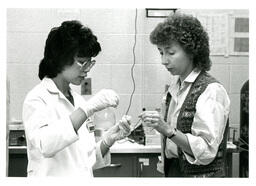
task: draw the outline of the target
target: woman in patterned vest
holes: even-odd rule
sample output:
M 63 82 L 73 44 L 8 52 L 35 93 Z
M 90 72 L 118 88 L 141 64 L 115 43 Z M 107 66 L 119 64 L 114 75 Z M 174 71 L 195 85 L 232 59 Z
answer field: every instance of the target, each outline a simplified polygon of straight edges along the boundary
M 230 100 L 224 87 L 213 77 L 206 72 L 210 70 L 211 64 L 209 56 L 209 40 L 208 35 L 197 18 L 184 14 L 176 13 L 169 17 L 163 22 L 158 24 L 151 34 L 150 39 L 151 43 L 155 45 L 159 51 L 162 63 L 173 77 L 169 87 L 163 99 L 161 113 L 154 111 L 146 111 L 140 114 L 145 126 L 152 127 L 160 133 L 162 137 L 162 155 L 164 166 L 164 173 L 166 177 L 225 177 L 226 136 L 228 125 L 228 117 L 230 109 Z

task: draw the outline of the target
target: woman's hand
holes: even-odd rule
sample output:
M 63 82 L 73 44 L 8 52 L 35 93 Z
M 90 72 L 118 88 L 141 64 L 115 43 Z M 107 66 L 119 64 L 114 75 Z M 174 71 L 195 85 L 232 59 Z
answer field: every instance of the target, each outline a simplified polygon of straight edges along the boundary
M 167 137 L 171 137 L 174 133 L 175 134 L 175 138 L 172 138 L 172 141 L 184 151 L 193 156 L 193 153 L 190 146 L 186 135 L 181 132 L 177 130 L 175 131 L 173 127 L 164 121 L 159 112 L 155 111 L 144 111 L 138 116 L 142 118 L 143 124 L 143 125 L 147 127 L 151 127 L 157 130 L 158 132 Z
M 117 106 L 119 103 L 119 98 L 118 94 L 114 91 L 110 89 L 102 89 L 91 98 L 87 101 L 86 105 L 81 106 L 82 110 L 86 113 L 87 117 L 89 117 L 95 112 L 100 111 L 108 107 L 117 107 Z
M 173 128 L 165 122 L 158 111 L 144 111 L 138 116 L 142 119 L 143 125 L 143 126 L 147 127 L 151 127 L 155 129 L 160 133 L 166 136 L 168 136 L 173 132 Z
M 115 125 L 108 130 L 104 136 L 103 139 L 108 146 L 112 146 L 116 140 L 117 141 L 123 139 L 128 136 L 130 135 L 131 131 L 131 126 L 130 128 L 131 121 L 131 117 L 126 115 L 124 115 L 120 121 Z

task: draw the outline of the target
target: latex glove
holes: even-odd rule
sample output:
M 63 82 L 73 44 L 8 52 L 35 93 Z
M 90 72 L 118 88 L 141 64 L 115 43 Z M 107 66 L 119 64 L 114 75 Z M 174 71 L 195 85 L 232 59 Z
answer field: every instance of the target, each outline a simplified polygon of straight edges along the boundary
M 108 107 L 117 107 L 117 106 L 119 103 L 119 97 L 116 92 L 110 89 L 102 89 L 91 98 L 87 101 L 86 105 L 79 107 L 86 113 L 87 117 L 89 117 L 95 112 L 100 111 Z
M 128 136 L 130 135 L 131 131 L 131 126 L 130 128 L 131 120 L 131 116 L 125 115 L 124 115 L 120 121 L 112 127 L 104 134 L 103 139 L 104 141 L 109 147 L 113 145 L 115 142 L 116 141 L 123 139 Z

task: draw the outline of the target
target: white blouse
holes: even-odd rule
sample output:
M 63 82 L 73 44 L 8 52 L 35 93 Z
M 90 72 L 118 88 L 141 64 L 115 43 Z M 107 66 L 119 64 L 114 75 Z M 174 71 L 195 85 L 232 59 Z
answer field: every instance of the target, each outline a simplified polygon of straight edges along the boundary
M 185 157 L 191 164 L 202 165 L 206 165 L 213 161 L 216 155 L 219 146 L 223 138 L 224 132 L 230 109 L 230 101 L 226 91 L 222 85 L 218 83 L 212 83 L 207 86 L 204 92 L 200 95 L 196 104 L 196 111 L 192 125 L 191 132 L 184 135 L 186 135 L 193 153 L 194 157 L 191 156 L 185 153 Z M 190 89 L 192 84 L 196 79 L 200 72 L 200 71 L 193 70 L 181 84 L 179 78 L 171 84 L 168 90 L 172 97 L 169 107 L 168 113 L 167 122 L 174 127 L 178 126 L 177 125 L 177 119 L 179 115 L 182 105 Z M 166 143 L 165 154 L 167 158 L 171 158 L 178 157 L 177 148 L 176 144 L 167 138 Z M 162 106 L 165 112 L 165 99 L 163 99 Z
M 94 134 L 89 132 L 86 126 L 86 122 L 81 126 L 77 133 L 75 132 L 69 116 L 74 111 L 81 105 L 86 103 L 83 97 L 77 93 L 71 90 L 74 101 L 74 107 L 58 89 L 53 81 L 48 78 L 44 78 L 38 85 L 29 92 L 25 99 L 23 106 L 23 121 L 25 129 L 27 144 L 28 165 L 27 170 L 28 176 L 74 176 L 93 177 L 93 173 L 92 170 L 98 168 L 106 166 L 110 164 L 110 151 L 103 158 L 100 149 L 100 140 L 96 145 Z

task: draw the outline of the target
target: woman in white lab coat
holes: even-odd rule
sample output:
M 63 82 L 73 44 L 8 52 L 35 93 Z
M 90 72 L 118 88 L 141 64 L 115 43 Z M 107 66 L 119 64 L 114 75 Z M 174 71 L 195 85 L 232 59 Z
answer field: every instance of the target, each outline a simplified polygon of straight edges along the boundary
M 102 140 L 95 144 L 94 134 L 90 131 L 88 119 L 94 113 L 109 107 L 116 107 L 119 102 L 119 97 L 113 90 L 107 89 L 103 89 L 86 102 L 82 96 L 72 90 L 69 84 L 80 85 L 87 74 L 95 63 L 91 58 L 96 56 L 101 50 L 100 44 L 98 42 L 96 37 L 89 28 L 85 27 L 78 21 L 65 21 L 58 27 L 53 28 L 50 32 L 46 41 L 44 56 L 39 66 L 39 77 L 42 81 L 28 93 L 23 104 L 23 120 L 26 134 L 28 162 L 27 172 L 28 176 L 74 176 L 93 177 L 93 169 L 107 166 L 110 162 L 110 155 L 109 148 L 113 145 L 115 141 L 122 139 L 130 133 L 130 116 L 123 116 L 119 122 L 107 131 Z

